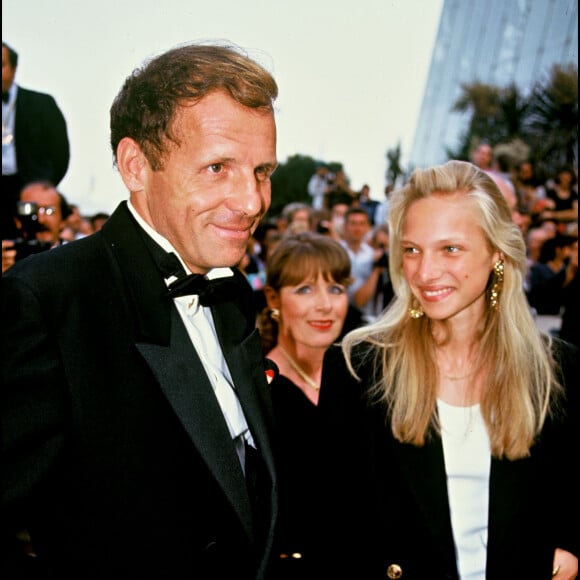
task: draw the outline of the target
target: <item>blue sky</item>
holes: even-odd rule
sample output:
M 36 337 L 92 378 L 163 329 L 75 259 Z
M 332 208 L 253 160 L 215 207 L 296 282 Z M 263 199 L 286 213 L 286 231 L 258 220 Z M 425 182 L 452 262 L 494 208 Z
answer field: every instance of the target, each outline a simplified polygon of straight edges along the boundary
M 127 75 L 149 57 L 183 42 L 223 39 L 243 47 L 274 74 L 281 90 L 277 105 L 278 155 L 281 162 L 293 154 L 309 155 L 317 159 L 342 162 L 354 188 L 368 182 L 373 197 L 381 200 L 385 182 L 386 150 L 401 142 L 404 157 L 410 153 L 440 16 L 443 0 L 232 0 L 166 0 L 162 2 L 138 0 L 101 0 L 97 2 L 80 2 L 72 0 L 2 0 L 2 37 L 20 54 L 16 80 L 21 86 L 53 94 L 67 118 L 72 154 L 70 168 L 59 189 L 86 214 L 111 210 L 128 195 L 113 165 L 108 142 L 108 108 Z

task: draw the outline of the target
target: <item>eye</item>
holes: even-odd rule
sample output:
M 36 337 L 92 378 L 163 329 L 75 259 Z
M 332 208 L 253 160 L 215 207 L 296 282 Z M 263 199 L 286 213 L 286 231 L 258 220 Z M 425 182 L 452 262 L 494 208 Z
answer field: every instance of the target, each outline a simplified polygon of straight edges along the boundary
M 345 294 L 347 290 L 346 289 L 345 287 L 339 284 L 333 284 L 329 286 L 329 293 L 335 295 L 340 295 Z
M 455 253 L 459 252 L 459 248 L 457 246 L 449 245 L 450 246 L 446 246 L 445 249 L 448 253 Z
M 215 163 L 208 166 L 208 171 L 209 169 L 210 173 L 217 174 L 223 172 L 224 167 L 223 163 Z
M 410 246 L 406 247 L 403 247 L 402 250 L 404 254 L 414 254 L 418 253 L 418 252 L 417 248 Z
M 256 178 L 259 182 L 263 182 L 268 181 L 270 177 L 273 172 L 273 169 L 269 166 L 261 166 L 256 168 L 255 173 Z

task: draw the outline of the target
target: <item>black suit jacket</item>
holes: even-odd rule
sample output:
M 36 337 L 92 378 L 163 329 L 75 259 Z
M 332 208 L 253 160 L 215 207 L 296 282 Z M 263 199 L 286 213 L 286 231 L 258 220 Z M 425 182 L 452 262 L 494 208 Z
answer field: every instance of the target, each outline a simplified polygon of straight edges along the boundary
M 384 411 L 376 407 L 359 406 L 359 414 L 353 412 L 359 402 L 355 389 L 349 395 L 352 403 L 344 405 L 343 424 L 358 424 L 357 435 L 360 452 L 353 460 L 359 461 L 364 451 L 368 465 L 359 471 L 371 479 L 361 511 L 367 510 L 365 528 L 372 531 L 365 557 L 360 559 L 371 571 L 359 577 L 369 580 L 389 578 L 400 568 L 404 580 L 459 580 L 449 507 L 443 449 L 441 439 L 433 436 L 422 448 L 396 441 L 384 421 Z M 520 578 L 528 580 L 550 580 L 555 547 L 561 547 L 579 556 L 578 495 L 575 478 L 570 470 L 578 455 L 578 353 L 572 346 L 557 342 L 555 350 L 562 363 L 568 398 L 564 415 L 547 421 L 529 456 L 515 461 L 492 459 L 489 487 L 489 506 L 487 560 L 487 579 L 494 580 Z M 356 503 L 361 503 L 359 498 L 349 498 Z
M 16 529 L 29 529 L 38 559 L 55 571 L 55 578 L 183 578 L 208 579 L 261 577 L 269 557 L 277 511 L 277 487 L 270 444 L 271 413 L 260 343 L 251 302 L 251 288 L 231 302 L 212 308 L 216 329 L 245 414 L 268 473 L 266 541 L 258 540 L 243 473 L 223 416 L 205 372 L 172 301 L 164 296 L 167 287 L 142 242 L 140 229 L 123 203 L 98 234 L 19 262 L 2 278 L 3 346 L 3 524 L 8 538 Z
M 65 119 L 55 100 L 51 95 L 30 90 L 19 86 L 16 99 L 14 135 L 18 173 L 23 185 L 31 181 L 47 179 L 57 186 L 65 175 L 68 168 L 70 157 L 70 150 Z

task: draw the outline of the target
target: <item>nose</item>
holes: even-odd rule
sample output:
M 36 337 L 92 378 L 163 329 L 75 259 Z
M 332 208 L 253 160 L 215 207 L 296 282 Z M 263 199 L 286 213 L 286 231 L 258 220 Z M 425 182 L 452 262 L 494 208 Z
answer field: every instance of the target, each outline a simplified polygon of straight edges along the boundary
M 330 297 L 325 289 L 317 292 L 316 299 L 316 309 L 323 311 L 329 311 L 332 307 L 332 302 Z
M 427 282 L 438 278 L 441 273 L 441 265 L 435 256 L 424 253 L 420 256 L 416 272 L 416 277 L 419 282 Z
M 264 213 L 271 194 L 269 182 L 260 182 L 253 173 L 241 175 L 237 180 L 229 198 L 229 205 L 232 210 L 247 216 L 254 217 Z

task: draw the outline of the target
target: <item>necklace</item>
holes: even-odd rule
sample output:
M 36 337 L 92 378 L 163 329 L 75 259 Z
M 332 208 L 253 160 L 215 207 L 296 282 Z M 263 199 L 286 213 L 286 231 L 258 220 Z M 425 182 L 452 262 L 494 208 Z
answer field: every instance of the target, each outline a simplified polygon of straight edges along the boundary
M 451 375 L 442 374 L 442 377 L 452 381 L 458 381 L 466 379 L 472 376 L 474 372 L 470 372 L 470 373 L 460 376 L 449 376 Z
M 305 382 L 312 388 L 316 390 L 320 390 L 320 386 L 310 377 L 304 371 L 292 357 L 279 345 L 278 346 L 279 350 L 286 359 L 292 368 L 302 379 Z

